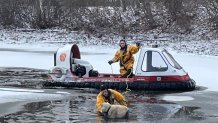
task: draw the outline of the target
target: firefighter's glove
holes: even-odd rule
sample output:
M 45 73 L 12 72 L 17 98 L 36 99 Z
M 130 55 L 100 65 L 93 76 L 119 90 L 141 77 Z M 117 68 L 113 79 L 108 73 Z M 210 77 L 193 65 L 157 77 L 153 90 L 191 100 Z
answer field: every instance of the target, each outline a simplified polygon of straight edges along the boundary
M 141 43 L 140 42 L 136 42 L 136 46 L 140 47 L 141 45 Z
M 108 64 L 110 65 L 114 62 L 111 60 L 107 62 L 109 63 Z

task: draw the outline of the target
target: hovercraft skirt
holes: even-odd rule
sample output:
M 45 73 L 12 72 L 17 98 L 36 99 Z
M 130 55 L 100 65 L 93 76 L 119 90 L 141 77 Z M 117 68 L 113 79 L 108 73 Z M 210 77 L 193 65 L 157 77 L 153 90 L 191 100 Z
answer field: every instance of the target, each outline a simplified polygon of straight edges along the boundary
M 73 87 L 82 88 L 91 88 L 100 89 L 100 86 L 103 85 L 109 88 L 113 89 L 124 90 L 128 88 L 128 89 L 135 90 L 145 91 L 149 90 L 154 91 L 158 91 L 162 90 L 169 91 L 171 90 L 178 91 L 194 90 L 196 85 L 194 80 L 190 79 L 192 80 L 187 81 L 171 82 L 126 82 L 128 83 L 124 82 L 72 82 L 74 81 L 68 82 L 57 82 L 43 81 L 43 86 L 48 87 L 64 87 L 69 88 Z

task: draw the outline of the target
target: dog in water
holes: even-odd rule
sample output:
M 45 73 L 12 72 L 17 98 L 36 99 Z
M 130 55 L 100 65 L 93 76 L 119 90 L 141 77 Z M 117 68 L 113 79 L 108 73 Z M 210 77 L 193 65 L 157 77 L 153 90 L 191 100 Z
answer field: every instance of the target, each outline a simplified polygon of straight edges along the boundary
M 111 118 L 115 119 L 113 118 L 128 118 L 128 108 L 126 106 L 120 105 L 112 105 L 108 103 L 103 103 L 102 108 L 102 113 L 104 114 L 104 118 L 106 119 Z

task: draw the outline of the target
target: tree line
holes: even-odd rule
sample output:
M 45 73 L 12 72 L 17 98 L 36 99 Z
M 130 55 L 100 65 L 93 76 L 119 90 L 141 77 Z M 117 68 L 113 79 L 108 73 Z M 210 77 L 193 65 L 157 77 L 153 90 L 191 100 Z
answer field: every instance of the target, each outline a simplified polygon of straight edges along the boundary
M 117 34 L 140 33 L 145 33 L 149 31 L 155 30 L 159 33 L 171 33 L 184 34 L 199 33 L 203 34 L 212 32 L 216 34 L 218 30 L 218 0 L 144 0 L 0 0 L 0 28 L 29 28 L 38 29 L 61 28 L 77 31 L 84 31 L 93 34 Z

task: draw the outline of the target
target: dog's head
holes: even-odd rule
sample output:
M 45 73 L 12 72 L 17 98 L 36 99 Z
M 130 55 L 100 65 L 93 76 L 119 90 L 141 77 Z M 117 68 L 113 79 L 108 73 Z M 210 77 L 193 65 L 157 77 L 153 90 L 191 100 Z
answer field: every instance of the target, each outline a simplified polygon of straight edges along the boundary
M 111 105 L 108 103 L 104 103 L 102 104 L 102 108 L 101 108 L 103 113 L 109 112 L 107 111 L 110 109 Z

